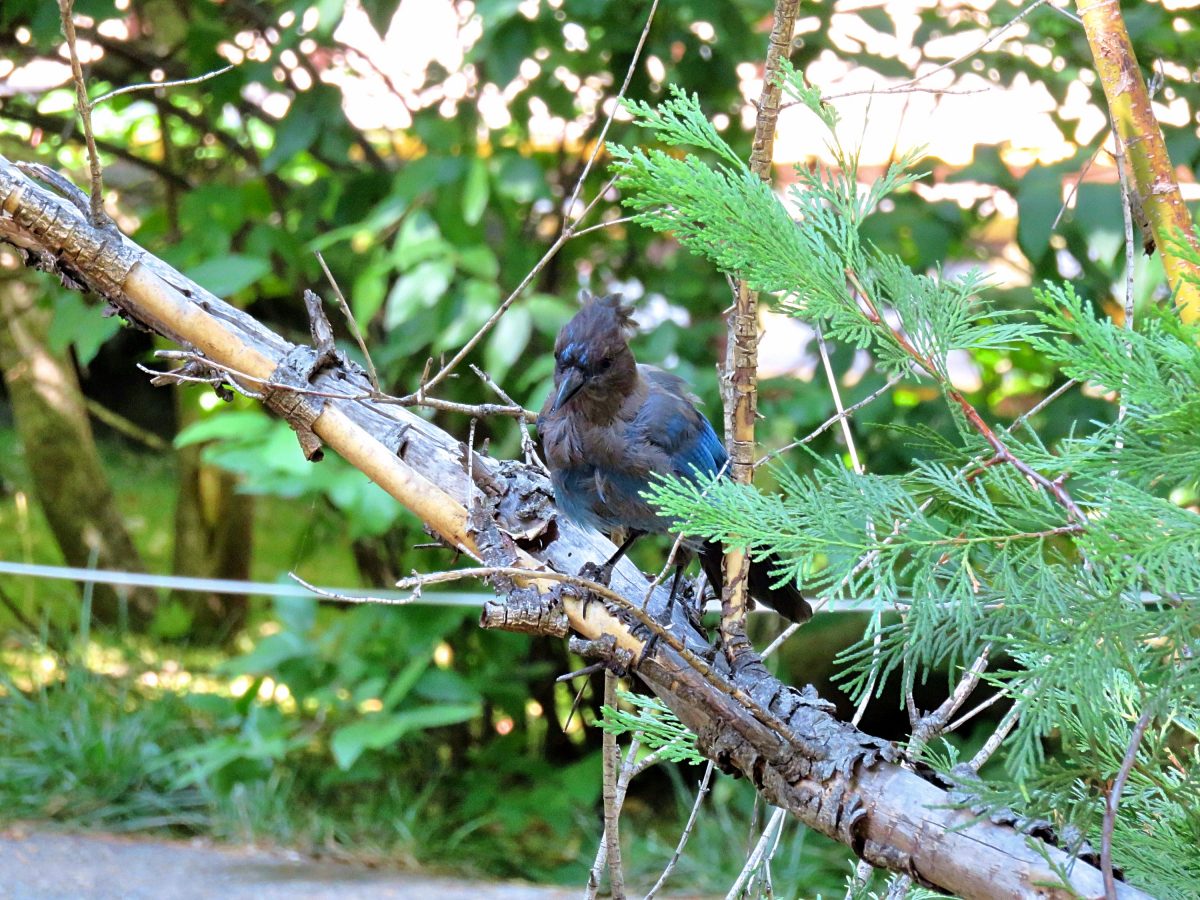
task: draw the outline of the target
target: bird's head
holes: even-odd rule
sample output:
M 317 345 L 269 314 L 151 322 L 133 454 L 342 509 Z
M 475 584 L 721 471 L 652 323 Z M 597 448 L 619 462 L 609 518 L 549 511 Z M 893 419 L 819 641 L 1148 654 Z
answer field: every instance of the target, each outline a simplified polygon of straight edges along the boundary
M 559 332 L 555 346 L 555 398 L 552 410 L 558 410 L 577 395 L 609 405 L 622 397 L 636 380 L 636 364 L 628 345 L 628 338 L 637 326 L 631 317 L 632 309 L 621 302 L 620 294 L 594 297 L 585 292 L 581 296 L 583 307 Z

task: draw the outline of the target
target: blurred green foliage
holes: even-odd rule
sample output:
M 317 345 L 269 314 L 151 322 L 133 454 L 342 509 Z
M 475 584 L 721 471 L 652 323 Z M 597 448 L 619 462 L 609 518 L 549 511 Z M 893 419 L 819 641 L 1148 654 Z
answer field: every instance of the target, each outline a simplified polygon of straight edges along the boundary
M 95 124 L 121 224 L 146 248 L 296 342 L 308 340 L 300 296 L 305 287 L 330 295 L 313 252 L 322 251 L 364 331 L 385 389 L 404 394 L 417 386 L 425 362 L 460 348 L 597 192 L 608 191 L 585 226 L 620 216 L 603 153 L 566 210 L 610 98 L 624 77 L 650 5 L 601 0 L 529 3 L 488 0 L 456 7 L 463 32 L 478 30 L 458 73 L 435 61 L 405 96 L 410 123 L 399 129 L 354 125 L 332 75 L 372 70 L 339 30 L 342 0 L 76 1 L 81 37 L 99 49 L 87 67 L 92 96 L 133 83 L 200 76 L 244 55 L 234 70 L 196 85 L 121 95 L 97 108 Z M 469 612 L 425 607 L 327 609 L 280 598 L 257 609 L 228 659 L 192 654 L 186 665 L 208 689 L 131 690 L 115 676 L 66 676 L 44 687 L 5 685 L 0 720 L 10 756 L 50 767 L 0 788 L 12 815 L 69 817 L 76 801 L 97 796 L 95 823 L 145 822 L 171 803 L 181 812 L 170 824 L 506 874 L 579 880 L 595 847 L 599 782 L 596 729 L 563 728 L 573 695 L 552 677 L 576 666 L 561 646 L 476 629 Z M 155 345 L 73 294 L 47 286 L 43 302 L 56 304 L 54 342 L 72 346 L 89 394 L 180 446 L 202 444 L 205 461 L 240 475 L 241 489 L 261 497 L 253 572 L 269 582 L 294 568 L 316 582 L 378 585 L 387 577 L 449 565 L 447 550 L 418 550 L 421 524 L 341 460 L 305 463 L 289 431 L 242 400 L 214 405 L 199 388 L 179 392 L 192 424 L 178 433 L 170 395 L 149 393 L 130 361 L 148 358 Z M 1111 309 L 1126 264 L 1117 186 L 1086 181 L 1060 222 L 1061 188 L 1084 169 L 1100 138 L 1053 166 L 1016 169 L 986 145 L 961 169 L 928 158 L 927 188 L 977 182 L 987 188 L 966 204 L 901 192 L 864 223 L 863 236 L 918 271 L 960 270 L 1005 256 L 1025 277 L 990 296 L 1003 310 L 1026 311 L 1042 279 L 1066 277 Z M 638 358 L 667 365 L 693 384 L 714 420 L 720 408 L 713 362 L 722 355 L 726 282 L 668 236 L 618 223 L 566 243 L 472 356 L 524 406 L 539 407 L 551 376 L 550 348 L 579 288 L 622 289 L 641 306 Z M 653 104 L 670 82 L 699 93 L 706 114 L 728 117 L 721 135 L 738 155 L 748 155 L 739 66 L 763 57 L 768 0 L 661 3 L 627 96 Z M 1046 5 L 1029 14 L 1030 36 L 962 65 L 996 84 L 1039 81 L 1055 102 L 1050 116 L 1069 139 L 1078 125 L 1060 107 L 1078 85 L 1103 108 L 1081 29 Z M 69 86 L 60 78 L 0 98 L 0 154 L 60 166 L 87 181 Z M 902 436 L 916 427 L 953 434 L 945 408 L 915 387 L 891 392 L 857 413 L 851 428 L 872 472 L 903 472 L 915 453 Z M 110 452 L 120 499 L 148 564 L 165 572 L 171 555 L 171 465 L 125 447 Z M 752 792 L 722 779 L 679 876 L 695 886 L 727 885 L 739 867 Z M 1020 415 L 1063 380 L 1052 361 L 1029 350 L 974 352 L 979 382 L 970 399 L 997 421 Z M 805 434 L 836 411 L 818 368 L 814 378 L 774 377 L 761 384 L 759 441 L 771 449 Z M 57 556 L 33 509 L 10 431 L 0 430 L 0 547 L 5 558 L 53 561 Z M 55 53 L 61 37 L 55 3 L 6 0 L 0 8 L 0 56 L 20 65 Z M 835 5 L 816 4 L 791 59 L 799 71 L 831 54 L 889 77 L 910 77 L 913 63 L 830 38 Z M 1200 30 L 1176 28 L 1176 15 L 1157 3 L 1126 11 L 1138 54 L 1191 66 L 1200 55 Z M 692 788 L 673 770 L 632 792 L 631 810 L 659 862 L 675 838 L 658 811 L 683 818 Z M 779 856 L 806 895 L 841 884 L 844 856 L 799 829 Z M 794 680 L 815 678 L 863 628 L 848 618 L 815 626 L 784 654 Z M 915 46 L 1007 22 L 1019 9 L 1005 2 L 983 10 L 923 8 Z M 68 589 L 12 590 L 19 607 L 53 636 L 76 626 L 77 601 Z M 1113 418 L 1109 402 L 1075 391 L 1034 422 L 1047 445 L 1065 436 L 1073 421 Z M 846 405 L 868 396 L 884 379 L 848 348 L 832 348 Z M 85 721 L 108 757 L 62 744 L 47 760 L 41 729 L 74 716 Z M 520 453 L 515 424 L 482 420 L 475 439 L 501 457 Z M 1194 170 L 1200 155 L 1193 121 L 1166 134 L 1176 164 Z M 437 395 L 466 404 L 494 399 L 464 367 Z M 164 654 L 129 636 L 114 636 L 116 651 L 152 671 Z M 529 123 L 550 117 L 578 123 L 587 140 L 548 140 Z M 397 13 L 397 0 L 370 0 L 361 6 L 381 35 Z M 897 20 L 880 6 L 853 14 L 881 35 L 898 34 Z M 646 131 L 619 119 L 607 136 L 633 148 L 651 140 Z M 905 728 L 893 710 L 873 711 L 864 726 L 891 736 Z M 507 100 L 508 122 L 488 120 L 478 103 L 490 90 Z M 846 452 L 837 428 L 809 445 L 821 457 Z M 161 747 L 169 764 L 136 774 L 145 747 Z M 428 412 L 440 426 L 466 437 L 465 416 Z M 91 788 L 71 774 L 103 768 L 110 780 Z M 1138 280 L 1139 304 L 1155 300 L 1153 271 Z M 586 688 L 582 718 L 594 722 L 599 692 Z M 1162 96 L 1171 101 L 1185 86 L 1170 68 Z M 656 548 L 644 547 L 638 560 L 656 567 Z M 186 819 L 201 803 L 208 824 Z M 71 798 L 57 810 L 41 795 Z M 7 660 L 24 673 L 32 656 Z M 821 692 L 846 702 L 826 680 Z M 469 90 L 450 89 L 467 72 Z

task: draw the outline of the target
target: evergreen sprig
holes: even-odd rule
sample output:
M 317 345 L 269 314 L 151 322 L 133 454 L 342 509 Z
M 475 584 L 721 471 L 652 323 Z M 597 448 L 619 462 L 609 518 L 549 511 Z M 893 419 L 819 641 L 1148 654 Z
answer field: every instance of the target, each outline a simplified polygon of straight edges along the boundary
M 676 90 L 659 108 L 631 104 L 636 121 L 671 146 L 694 154 L 611 147 L 624 200 L 638 222 L 674 237 L 723 271 L 775 296 L 778 308 L 823 328 L 826 335 L 870 351 L 885 370 L 934 380 L 958 426 L 958 441 L 909 429 L 925 455 L 900 475 L 854 474 L 837 461 L 814 459 L 807 475 L 779 466 L 777 494 L 719 479 L 712 483 L 663 478 L 646 495 L 687 534 L 747 548 L 753 557 L 783 560 L 774 574 L 825 598 L 871 597 L 878 611 L 899 612 L 840 655 L 841 677 L 855 698 L 899 670 L 903 691 L 941 671 L 952 678 L 989 643 L 1008 661 L 984 677 L 1022 710 L 1003 753 L 1007 775 L 984 783 L 983 800 L 1079 829 L 1098 844 L 1106 791 L 1120 767 L 1142 710 L 1154 710 L 1154 726 L 1139 744 L 1118 817 L 1115 859 L 1157 896 L 1192 896 L 1200 868 L 1200 521 L 1194 506 L 1200 471 L 1200 331 L 1169 312 L 1145 316 L 1134 331 L 1097 316 L 1070 284 L 1048 284 L 1038 292 L 1038 315 L 1019 319 L 988 306 L 984 278 L 913 272 L 901 259 L 865 242 L 859 229 L 883 198 L 912 184 L 915 155 L 906 156 L 864 190 L 856 161 L 837 141 L 837 117 L 790 67 L 782 75 L 785 92 L 811 110 L 828 129 L 836 165 L 830 171 L 801 169 L 787 204 L 738 160 L 692 98 Z M 1078 422 L 1070 437 L 1048 448 L 1035 433 L 982 427 L 949 382 L 948 353 L 1007 347 L 1031 348 L 1057 364 L 1064 375 L 1114 393 L 1122 411 L 1113 424 Z
M 699 764 L 706 761 L 697 748 L 696 735 L 685 727 L 663 702 L 653 697 L 618 691 L 619 701 L 633 709 L 614 708 L 607 705 L 602 706 L 602 717 L 598 723 L 602 730 L 619 736 L 630 733 L 638 733 L 640 742 L 652 752 L 657 751 L 663 761 Z

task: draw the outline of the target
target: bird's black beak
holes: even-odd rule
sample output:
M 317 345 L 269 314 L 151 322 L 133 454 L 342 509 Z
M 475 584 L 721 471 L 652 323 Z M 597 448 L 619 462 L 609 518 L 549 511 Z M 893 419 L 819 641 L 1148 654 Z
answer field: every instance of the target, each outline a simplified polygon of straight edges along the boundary
M 572 367 L 566 369 L 560 382 L 552 411 L 557 411 L 573 396 L 582 388 L 585 382 L 585 377 L 578 368 Z

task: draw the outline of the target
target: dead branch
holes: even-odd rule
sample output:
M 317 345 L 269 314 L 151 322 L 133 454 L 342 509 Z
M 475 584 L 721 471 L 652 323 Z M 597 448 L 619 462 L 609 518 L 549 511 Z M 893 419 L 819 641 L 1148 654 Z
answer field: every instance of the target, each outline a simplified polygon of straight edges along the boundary
M 31 181 L 12 163 L 0 156 L 0 239 L 19 248 L 26 263 L 96 292 L 125 317 L 224 367 L 275 384 L 304 381 L 326 398 L 285 391 L 264 392 L 266 404 L 338 452 L 415 514 L 442 540 L 490 566 L 516 570 L 522 577 L 500 582 L 505 599 L 537 596 L 562 611 L 572 631 L 593 641 L 603 637 L 634 659 L 634 674 L 658 694 L 696 736 L 699 750 L 726 772 L 747 776 L 765 801 L 785 809 L 807 825 L 846 844 L 874 865 L 912 876 L 916 882 L 967 898 L 1100 896 L 1104 888 L 1100 869 L 1008 824 L 977 819 L 972 811 L 956 808 L 945 783 L 910 766 L 894 746 L 840 722 L 810 687 L 800 691 L 780 682 L 758 663 L 732 669 L 689 623 L 680 603 L 666 620 L 667 590 L 656 589 L 641 612 L 649 581 L 626 559 L 615 568 L 608 589 L 624 602 L 558 586 L 563 573 L 577 572 L 584 561 L 606 559 L 614 549 L 608 541 L 557 516 L 547 480 L 526 466 L 475 454 L 470 482 L 460 441 L 408 410 L 371 399 L 365 372 L 336 360 L 316 365 L 316 350 L 292 345 L 240 310 L 231 307 L 116 232 L 92 226 L 76 206 Z M 644 654 L 648 628 L 639 614 L 666 623 L 665 638 Z M 1118 881 L 1118 898 L 1147 896 Z M 1069 871 L 1070 886 L 1060 884 L 1061 871 Z M 284 404 L 281 394 L 302 403 Z
M 743 278 L 737 282 L 734 290 L 735 302 L 727 324 L 727 347 L 722 386 L 726 439 L 732 479 L 743 484 L 752 484 L 755 465 L 755 421 L 757 417 L 758 317 L 757 295 Z M 769 182 L 776 128 L 782 95 L 782 87 L 779 76 L 790 54 L 799 0 L 776 0 L 773 20 L 764 67 L 763 86 L 759 97 L 749 168 L 758 178 Z M 720 629 L 723 648 L 733 666 L 741 656 L 754 657 L 753 650 L 745 636 L 745 623 L 748 604 L 749 556 L 745 548 L 731 547 L 726 551 Z

